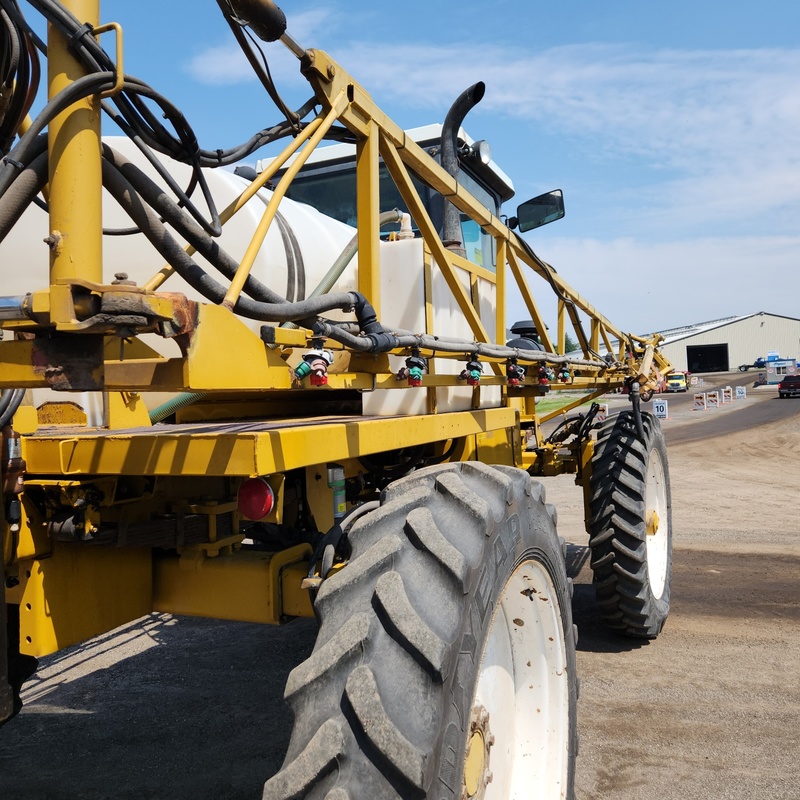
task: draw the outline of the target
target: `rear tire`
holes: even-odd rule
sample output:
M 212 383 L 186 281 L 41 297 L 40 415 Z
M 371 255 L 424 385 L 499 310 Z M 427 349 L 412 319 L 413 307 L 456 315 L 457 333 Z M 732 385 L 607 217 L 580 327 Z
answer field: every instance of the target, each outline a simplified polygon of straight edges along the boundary
M 641 415 L 645 435 L 644 442 L 640 439 L 632 412 L 624 412 L 605 421 L 599 431 L 592 461 L 589 526 L 591 561 L 596 598 L 605 624 L 626 636 L 647 639 L 655 638 L 661 630 L 669 613 L 672 546 L 671 499 L 666 449 L 660 424 L 657 418 L 644 411 Z
M 324 582 L 315 601 L 320 628 L 313 654 L 290 674 L 285 693 L 296 718 L 284 766 L 265 786 L 264 800 L 311 799 L 315 800 L 504 799 L 525 795 L 533 785 L 545 800 L 574 797 L 574 761 L 577 754 L 575 640 L 563 551 L 555 530 L 555 511 L 544 503 L 544 489 L 518 469 L 460 462 L 421 470 L 393 484 L 382 493 L 382 507 L 358 520 L 349 536 L 354 550 L 347 566 Z

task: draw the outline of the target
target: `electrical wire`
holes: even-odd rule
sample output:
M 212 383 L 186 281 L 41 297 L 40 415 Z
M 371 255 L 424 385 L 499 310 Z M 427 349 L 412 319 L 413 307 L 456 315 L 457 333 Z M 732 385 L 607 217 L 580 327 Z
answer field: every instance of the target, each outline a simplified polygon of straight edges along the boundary
M 237 17 L 230 3 L 225 0 L 217 0 L 218 5 L 236 40 L 256 75 L 277 107 L 285 116 L 289 124 L 296 127 L 301 118 L 294 112 L 289 109 L 278 93 L 271 76 L 268 63 L 262 49 L 255 41 L 251 33 L 245 27 L 245 22 Z M 262 58 L 260 63 L 253 49 L 253 45 Z
M 312 97 L 296 112 L 290 112 L 288 121 L 259 131 L 243 144 L 224 150 L 205 150 L 200 148 L 193 130 L 179 109 L 148 85 L 130 75 L 124 75 L 123 90 L 111 99 L 102 102 L 101 107 L 137 145 L 178 199 L 179 204 L 213 237 L 221 234 L 221 225 L 216 207 L 202 171 L 203 166 L 217 167 L 235 163 L 269 142 L 296 132 L 301 118 L 311 112 L 317 103 Z M 30 0 L 30 4 L 66 37 L 73 52 L 90 74 L 107 71 L 114 74 L 115 64 L 91 34 L 91 26 L 83 24 L 57 0 Z M 153 150 L 189 165 L 194 172 L 188 189 L 184 190 L 175 182 L 165 165 L 153 154 Z M 199 187 L 209 212 L 207 219 L 189 199 L 195 187 Z M 4 12 L 9 7 L 15 9 L 18 27 L 25 21 L 13 0 L 0 0 Z M 50 107 L 37 122 L 36 127 L 40 132 L 54 115 Z M 151 101 L 173 128 L 169 131 L 146 103 Z M 31 38 L 31 47 L 39 47 L 46 55 L 46 48 L 40 40 Z M 115 236 L 133 233 L 129 229 L 108 232 Z M 22 164 L 27 160 L 18 153 L 13 158 Z M 70 93 L 71 102 L 81 98 Z

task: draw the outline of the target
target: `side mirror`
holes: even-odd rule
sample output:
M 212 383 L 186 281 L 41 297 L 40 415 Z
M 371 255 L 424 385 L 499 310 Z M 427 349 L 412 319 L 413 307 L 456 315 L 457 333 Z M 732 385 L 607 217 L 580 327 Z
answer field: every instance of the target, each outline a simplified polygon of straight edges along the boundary
M 562 218 L 565 214 L 562 190 L 554 190 L 524 202 L 517 209 L 518 224 L 520 232 L 526 232 Z

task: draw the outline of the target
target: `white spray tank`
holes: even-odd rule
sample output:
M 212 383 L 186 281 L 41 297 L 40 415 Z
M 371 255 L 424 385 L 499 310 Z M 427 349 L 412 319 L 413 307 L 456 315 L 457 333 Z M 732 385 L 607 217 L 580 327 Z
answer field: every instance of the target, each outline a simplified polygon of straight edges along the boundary
M 311 206 L 284 198 L 278 209 L 282 220 L 273 222 L 250 273 L 269 288 L 291 301 L 309 297 L 356 234 L 356 228 L 322 214 Z M 441 275 L 434 271 L 432 294 L 434 331 L 426 331 L 423 241 L 408 237 L 408 225 L 397 241 L 381 242 L 381 323 L 388 329 L 435 333 L 470 340 L 474 337 Z M 48 216 L 43 210 L 31 205 L 0 245 L 0 263 L 7 265 L 3 275 L 2 295 L 19 295 L 48 286 L 49 253 L 44 240 L 48 234 Z M 138 285 L 146 284 L 164 265 L 164 260 L 142 234 L 103 237 L 103 281 L 110 284 L 121 272 Z M 217 243 L 237 262 L 243 257 L 273 192 L 263 188 L 225 224 Z M 422 414 L 429 410 L 425 388 L 398 391 L 376 391 L 363 394 L 363 410 L 365 415 Z M 218 209 L 223 209 L 240 196 L 250 181 L 225 169 L 204 169 L 205 177 Z M 104 137 L 105 143 L 161 185 L 162 178 L 128 137 Z M 470 387 L 436 389 L 438 411 L 470 409 L 473 395 Z M 104 189 L 103 194 L 103 226 L 105 230 L 131 228 L 131 220 Z M 103 404 L 92 392 L 68 397 L 84 409 L 91 425 L 103 425 Z M 488 330 L 493 330 L 495 309 L 494 283 L 480 280 L 481 316 Z M 358 289 L 357 254 L 328 291 L 335 292 Z M 209 301 L 175 273 L 159 288 L 184 294 L 192 300 Z M 188 186 L 191 176 L 191 167 L 159 155 L 179 185 Z M 146 343 L 167 357 L 179 355 L 176 343 L 150 334 Z M 34 391 L 34 404 L 65 400 L 64 394 L 47 390 Z M 482 387 L 481 406 L 499 405 L 499 387 Z M 457 361 L 438 361 L 437 374 L 459 374 L 464 365 Z M 192 259 L 225 286 L 227 280 L 197 253 Z M 251 329 L 258 331 L 263 322 L 241 318 Z M 392 357 L 392 369 L 399 370 L 405 359 Z M 208 211 L 202 199 L 196 199 L 202 214 Z M 469 274 L 463 271 L 464 286 L 469 290 Z M 327 316 L 346 318 L 335 310 Z

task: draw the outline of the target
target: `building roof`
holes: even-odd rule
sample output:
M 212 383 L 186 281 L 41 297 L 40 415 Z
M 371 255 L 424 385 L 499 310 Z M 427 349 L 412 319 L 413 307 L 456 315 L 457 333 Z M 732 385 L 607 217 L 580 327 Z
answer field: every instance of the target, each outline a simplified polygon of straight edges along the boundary
M 766 316 L 777 317 L 794 321 L 800 322 L 800 319 L 774 314 L 767 312 L 761 311 L 739 316 L 734 316 L 688 325 L 676 328 L 658 331 L 664 338 L 661 345 L 668 344 L 728 325 L 740 322 L 758 316 Z

